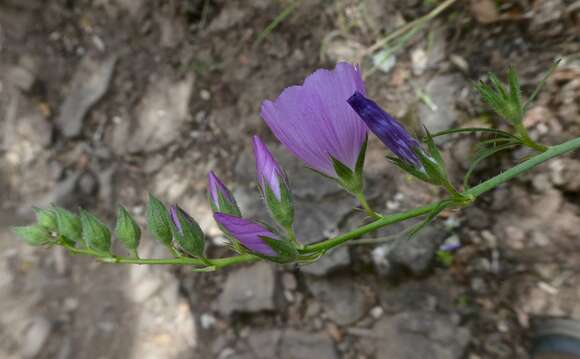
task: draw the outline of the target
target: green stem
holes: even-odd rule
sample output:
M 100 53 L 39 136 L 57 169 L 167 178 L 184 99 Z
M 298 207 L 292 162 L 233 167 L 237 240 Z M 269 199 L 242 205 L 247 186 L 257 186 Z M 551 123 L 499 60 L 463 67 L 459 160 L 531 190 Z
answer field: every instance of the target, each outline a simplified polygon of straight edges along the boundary
M 439 207 L 442 202 L 447 201 L 451 203 L 457 202 L 445 200 L 417 208 L 380 218 L 373 222 L 349 232 L 324 241 L 306 246 L 298 252 L 302 254 L 323 253 L 348 241 L 359 238 L 382 227 L 416 217 L 428 214 Z M 580 137 L 549 148 L 545 151 L 470 189 L 461 193 L 462 197 L 474 199 L 484 193 L 533 168 L 555 157 L 580 148 Z M 74 253 L 96 256 L 101 261 L 110 263 L 164 265 L 170 264 L 181 265 L 206 266 L 206 262 L 200 259 L 183 257 L 162 259 L 144 259 L 110 256 L 87 249 L 74 248 L 63 244 L 68 250 Z M 238 264 L 259 261 L 259 257 L 249 254 L 244 254 L 231 257 L 207 260 L 215 269 Z
M 290 226 L 286 228 L 286 233 L 287 231 L 288 239 L 297 247 L 295 248 L 301 249 L 303 248 L 303 244 L 300 243 L 297 239 L 297 237 L 292 225 L 290 225 Z
M 521 142 L 528 147 L 529 147 L 539 152 L 543 152 L 547 150 L 549 148 L 545 146 L 540 144 L 539 144 L 530 138 L 527 129 L 523 126 L 522 122 L 516 126 L 516 130 L 520 137 Z
M 356 194 L 355 195 L 355 196 L 358 201 L 367 214 L 367 215 L 376 220 L 381 218 L 381 216 L 374 211 L 370 206 L 367 201 L 365 195 L 361 192 Z
M 476 197 L 506 182 L 514 177 L 519 175 L 539 165 L 544 162 L 574 150 L 580 148 L 580 137 L 549 148 L 545 151 L 517 165 L 494 177 L 474 187 L 466 192 Z
M 253 262 L 259 260 L 260 258 L 250 254 L 246 254 L 244 255 L 239 255 L 225 258 L 201 260 L 201 259 L 184 257 L 176 258 L 148 259 L 140 259 L 121 257 L 104 257 L 100 258 L 101 261 L 109 263 L 126 264 L 136 264 L 159 265 L 185 265 L 204 266 L 211 265 L 217 269 L 228 266 L 244 263 Z

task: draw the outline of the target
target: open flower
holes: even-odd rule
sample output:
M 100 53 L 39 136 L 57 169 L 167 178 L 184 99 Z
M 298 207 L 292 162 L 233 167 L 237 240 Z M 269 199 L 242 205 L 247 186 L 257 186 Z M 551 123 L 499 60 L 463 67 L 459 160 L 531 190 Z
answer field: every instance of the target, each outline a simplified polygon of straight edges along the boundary
M 279 141 L 283 143 L 294 155 L 302 160 L 311 168 L 331 177 L 337 177 L 332 161 L 331 156 L 354 170 L 356 163 L 367 133 L 367 128 L 346 101 L 356 91 L 365 93 L 364 83 L 360 75 L 359 69 L 348 63 L 343 62 L 337 64 L 334 70 L 319 69 L 305 79 L 303 85 L 287 87 L 275 101 L 264 101 L 261 107 L 261 115 Z
M 354 109 L 374 134 L 397 156 L 402 160 L 415 167 L 421 167 L 421 162 L 416 152 L 420 147 L 419 143 L 408 133 L 400 123 L 373 101 L 367 98 L 361 93 L 357 91 L 348 99 L 348 103 Z
M 240 216 L 240 211 L 236 201 L 234 197 L 230 191 L 216 175 L 212 170 L 208 174 L 208 191 L 210 204 L 214 212 L 219 212 L 234 215 Z
M 215 220 L 233 237 L 241 244 L 250 251 L 267 256 L 276 256 L 277 254 L 266 242 L 263 238 L 269 238 L 273 240 L 279 240 L 279 238 L 273 233 L 260 224 L 239 217 L 221 213 L 215 213 L 214 216 Z

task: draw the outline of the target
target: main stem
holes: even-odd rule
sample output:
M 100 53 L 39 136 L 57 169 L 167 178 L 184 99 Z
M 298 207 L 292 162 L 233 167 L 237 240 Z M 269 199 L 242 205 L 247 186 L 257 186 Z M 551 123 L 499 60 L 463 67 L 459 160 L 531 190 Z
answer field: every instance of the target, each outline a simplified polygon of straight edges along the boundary
M 466 191 L 462 192 L 462 196 L 475 198 L 488 191 L 527 171 L 553 158 L 580 148 L 580 137 L 549 148 L 545 151 Z M 349 232 L 324 241 L 306 246 L 298 252 L 305 254 L 327 251 L 348 241 L 359 238 L 368 233 L 385 226 L 430 213 L 439 206 L 440 202 L 436 202 L 425 206 L 386 216 Z M 224 258 L 204 260 L 186 257 L 163 259 L 145 259 L 111 256 L 104 256 L 100 253 L 87 249 L 81 249 L 67 246 L 68 250 L 74 253 L 96 256 L 101 261 L 112 263 L 137 264 L 164 265 L 168 264 L 202 266 L 206 266 L 208 261 L 216 269 L 232 265 L 257 261 L 261 259 L 251 254 L 245 254 Z

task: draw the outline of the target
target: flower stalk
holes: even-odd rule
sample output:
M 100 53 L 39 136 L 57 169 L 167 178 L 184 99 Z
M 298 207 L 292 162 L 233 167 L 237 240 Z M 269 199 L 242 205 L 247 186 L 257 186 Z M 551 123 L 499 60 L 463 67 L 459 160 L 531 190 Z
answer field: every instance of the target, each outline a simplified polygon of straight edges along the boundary
M 409 219 L 426 215 L 441 207 L 443 200 L 420 207 L 382 217 L 368 224 L 333 238 L 305 246 L 298 251 L 298 260 L 305 260 L 314 254 L 322 254 L 349 241 L 357 239 L 388 225 L 404 221 Z M 88 249 L 75 248 L 61 241 L 62 245 L 72 253 L 94 256 L 99 260 L 103 262 L 118 264 L 172 265 L 189 265 L 199 267 L 205 267 L 211 265 L 211 269 L 219 269 L 228 266 L 254 262 L 262 258 L 252 254 L 244 254 L 223 258 L 200 260 L 202 259 L 184 257 L 157 259 L 145 259 L 107 255 Z M 475 200 L 479 196 L 493 189 L 519 175 L 532 169 L 549 160 L 580 148 L 580 137 L 551 147 L 545 151 L 466 191 L 461 192 L 462 196 Z

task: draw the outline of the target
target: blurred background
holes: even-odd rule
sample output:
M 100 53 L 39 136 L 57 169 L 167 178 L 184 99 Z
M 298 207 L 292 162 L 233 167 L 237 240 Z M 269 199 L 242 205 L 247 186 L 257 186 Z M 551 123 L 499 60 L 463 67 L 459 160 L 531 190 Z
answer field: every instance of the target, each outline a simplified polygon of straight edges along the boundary
M 265 263 L 230 268 L 214 273 L 192 273 L 186 268 L 107 265 L 69 255 L 59 248 L 31 248 L 18 241 L 7 226 L 32 221 L 31 207 L 54 203 L 72 209 L 86 207 L 112 223 L 117 204 L 124 204 L 142 223 L 148 191 L 189 211 L 209 234 L 211 256 L 228 255 L 206 201 L 206 174 L 212 169 L 232 187 L 246 216 L 265 219 L 266 213 L 256 190 L 249 136 L 257 132 L 267 141 L 289 174 L 296 201 L 298 237 L 304 242 L 314 242 L 361 225 L 365 218 L 353 208 L 356 204 L 332 183 L 307 171 L 277 143 L 259 116 L 259 105 L 320 67 L 332 68 L 339 59 L 362 64 L 369 95 L 413 129 L 421 122 L 434 132 L 456 127 L 504 126 L 480 103 L 471 85 L 492 70 L 503 75 L 510 64 L 515 66 L 528 96 L 557 57 L 564 59 L 526 116 L 525 124 L 540 143 L 555 144 L 580 135 L 580 1 L 570 0 L 307 0 L 298 2 L 257 0 L 0 0 L 0 359 L 27 358 L 354 358 L 527 358 L 530 322 L 537 316 L 566 316 L 580 319 L 580 176 L 580 153 L 557 159 L 487 194 L 466 210 L 446 212 L 412 241 L 386 241 L 409 224 L 388 227 L 368 237 L 380 243 L 341 247 L 309 266 L 275 266 Z M 384 159 L 385 148 L 372 137 L 366 163 L 367 193 L 375 209 L 383 213 L 401 211 L 439 198 L 442 194 L 407 177 Z M 475 152 L 476 137 L 464 136 L 439 141 L 455 180 L 459 184 Z M 520 150 L 502 153 L 478 167 L 473 183 L 495 175 L 530 153 Z M 140 248 L 141 257 L 167 257 L 165 249 L 146 236 Z M 461 245 L 450 254 L 438 250 L 442 243 Z

